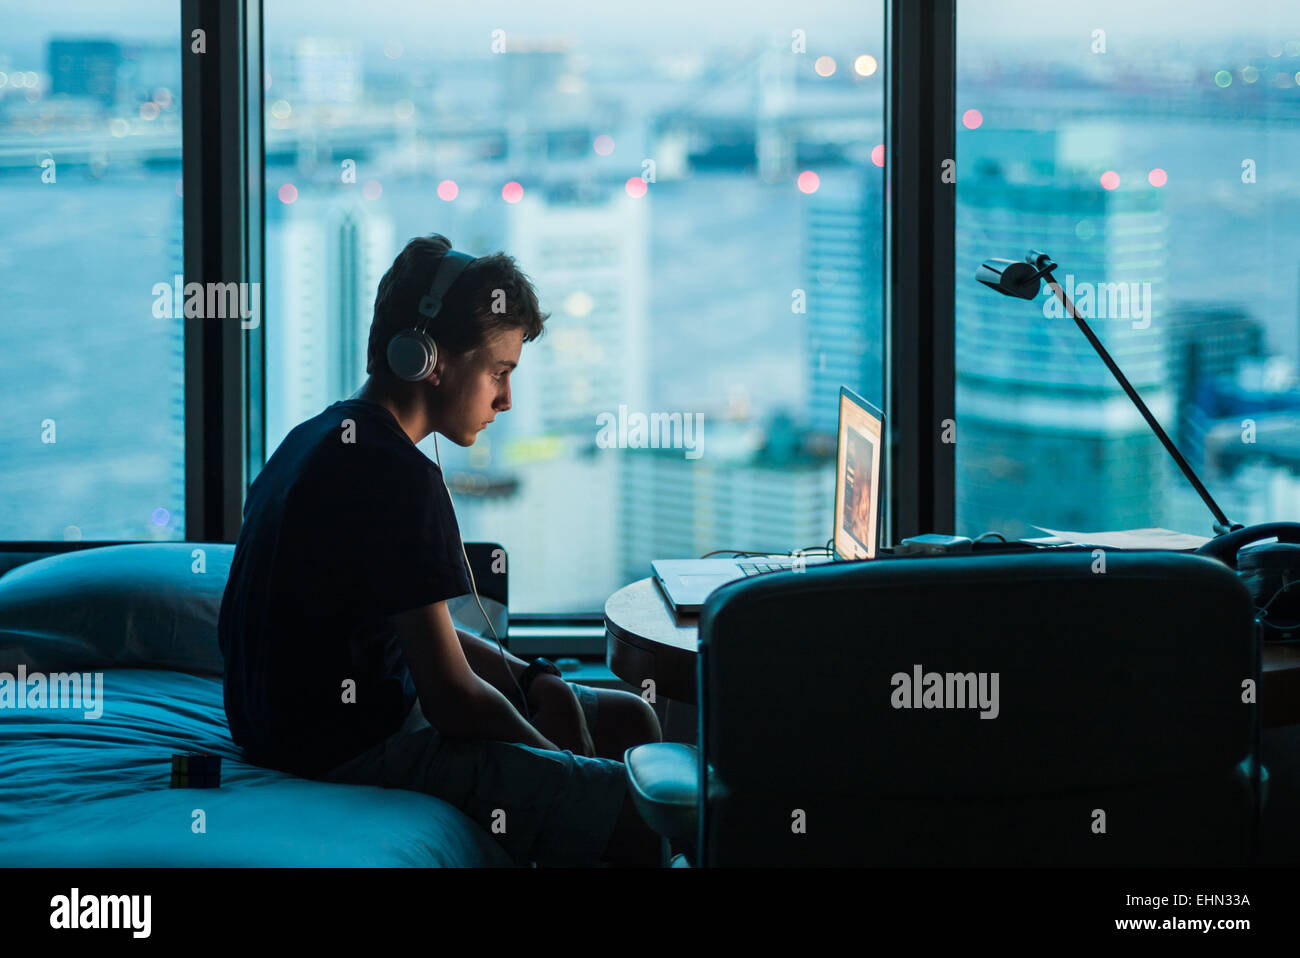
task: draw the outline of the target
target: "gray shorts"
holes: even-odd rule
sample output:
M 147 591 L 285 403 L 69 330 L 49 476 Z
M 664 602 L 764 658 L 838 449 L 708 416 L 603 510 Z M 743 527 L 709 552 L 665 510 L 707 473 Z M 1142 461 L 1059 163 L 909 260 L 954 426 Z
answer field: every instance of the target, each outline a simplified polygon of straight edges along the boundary
M 417 700 L 400 729 L 380 744 L 327 772 L 322 779 L 342 784 L 364 784 L 421 791 L 447 801 L 488 830 L 516 863 L 567 866 L 593 865 L 600 861 L 624 804 L 626 791 L 625 768 L 621 761 L 579 756 L 570 751 L 556 752 L 514 743 L 444 737 L 429 725 Z M 598 721 L 596 692 L 592 688 L 571 682 L 593 736 Z

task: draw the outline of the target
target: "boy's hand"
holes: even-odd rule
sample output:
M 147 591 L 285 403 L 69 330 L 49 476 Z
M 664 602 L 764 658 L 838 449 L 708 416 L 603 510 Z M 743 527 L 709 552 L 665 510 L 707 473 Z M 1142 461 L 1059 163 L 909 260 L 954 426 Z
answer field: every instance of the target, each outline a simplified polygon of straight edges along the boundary
M 538 732 L 564 750 L 568 750 L 585 757 L 595 757 L 595 750 L 583 711 L 575 693 L 568 683 L 558 676 L 546 674 L 538 676 L 530 689 L 532 704 L 535 708 L 532 723 Z

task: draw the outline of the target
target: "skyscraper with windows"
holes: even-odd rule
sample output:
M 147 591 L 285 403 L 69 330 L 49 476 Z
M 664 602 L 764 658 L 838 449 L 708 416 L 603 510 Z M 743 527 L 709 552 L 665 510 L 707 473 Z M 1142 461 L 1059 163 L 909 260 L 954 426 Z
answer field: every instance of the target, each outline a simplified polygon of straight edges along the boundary
M 1014 535 L 1040 535 L 1035 525 L 1071 530 L 1133 528 L 1161 522 L 1168 465 L 1165 452 L 1096 353 L 1047 288 L 1034 303 L 1003 296 L 974 281 L 975 268 L 987 257 L 1020 258 L 1030 249 L 1044 249 L 1061 265 L 1054 274 L 1159 421 L 1169 422 L 1173 400 L 1167 381 L 1165 289 L 1166 223 L 1160 191 L 1135 176 L 1124 175 L 1118 188 L 1106 189 L 1099 178 L 1106 167 L 1095 162 L 1096 146 L 1071 132 L 982 129 L 958 157 L 956 324 L 956 499 L 960 535 L 995 530 Z
M 882 180 L 880 169 L 854 167 L 823 173 L 818 191 L 806 198 L 803 252 L 803 287 L 807 296 L 804 328 L 807 422 L 812 431 L 833 434 L 837 430 L 840 385 L 846 385 L 883 409 L 882 396 L 882 236 L 881 222 Z
M 290 429 L 336 400 L 348 397 L 364 382 L 368 339 L 376 288 L 397 253 L 392 220 L 355 202 L 300 197 L 292 206 L 273 201 L 268 207 L 267 238 L 267 274 L 279 278 L 262 310 L 267 346 L 266 402 L 267 406 L 267 455 L 271 454 Z

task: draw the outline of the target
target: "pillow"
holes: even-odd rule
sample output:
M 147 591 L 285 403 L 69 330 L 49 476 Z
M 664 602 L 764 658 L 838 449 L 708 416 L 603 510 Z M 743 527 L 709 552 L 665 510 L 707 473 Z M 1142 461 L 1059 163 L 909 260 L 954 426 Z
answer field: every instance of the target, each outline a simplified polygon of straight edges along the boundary
M 0 577 L 0 671 L 14 673 L 21 662 L 29 672 L 88 671 L 117 667 L 159 668 L 197 674 L 222 676 L 224 668 L 216 631 L 220 607 L 235 548 L 232 543 L 158 542 L 92 548 L 54 555 L 15 567 Z
M 90 671 L 116 667 L 157 668 L 202 675 L 224 675 L 217 628 L 221 604 L 235 549 L 233 543 L 157 542 L 91 548 L 51 556 L 15 567 L 0 577 L 0 672 L 15 673 L 21 662 L 29 672 Z M 491 635 L 472 595 L 447 600 L 454 624 L 488 639 Z M 500 638 L 507 636 L 508 612 L 504 605 L 484 596 L 481 601 Z

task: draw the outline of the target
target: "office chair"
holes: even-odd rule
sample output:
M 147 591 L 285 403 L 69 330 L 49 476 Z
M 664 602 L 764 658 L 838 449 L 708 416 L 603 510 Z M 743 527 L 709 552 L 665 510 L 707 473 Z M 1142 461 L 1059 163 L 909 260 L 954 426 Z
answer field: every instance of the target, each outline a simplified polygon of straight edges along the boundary
M 1253 854 L 1259 814 L 1258 705 L 1243 702 L 1245 682 L 1258 686 L 1260 664 L 1250 596 L 1236 575 L 1212 559 L 1177 553 L 1108 553 L 1101 568 L 1092 551 L 900 559 L 820 565 L 728 583 L 710 596 L 701 612 L 698 675 L 700 747 L 658 742 L 629 749 L 624 756 L 631 794 L 649 826 L 684 849 L 691 864 L 707 866 L 868 865 L 1219 865 L 1248 863 Z M 988 707 L 930 707 L 903 686 L 918 667 L 924 673 L 985 673 Z M 930 702 L 956 706 L 969 684 L 945 678 Z M 991 707 L 993 672 L 998 673 L 996 718 Z

